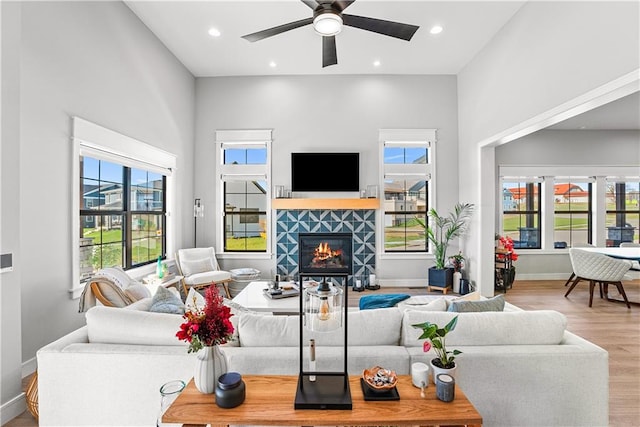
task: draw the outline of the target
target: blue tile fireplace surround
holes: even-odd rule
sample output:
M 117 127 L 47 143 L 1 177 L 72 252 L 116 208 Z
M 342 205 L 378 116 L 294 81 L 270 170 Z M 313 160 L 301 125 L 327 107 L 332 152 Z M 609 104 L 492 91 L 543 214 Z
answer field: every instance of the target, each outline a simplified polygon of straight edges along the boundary
M 349 278 L 349 285 L 353 284 L 353 277 L 366 277 L 370 274 L 375 274 L 375 256 L 376 252 L 375 233 L 375 210 L 371 209 L 354 210 L 348 209 L 323 209 L 319 210 L 277 209 L 276 214 L 276 240 L 277 272 L 283 276 L 298 277 L 298 233 L 351 233 L 353 238 L 353 276 Z

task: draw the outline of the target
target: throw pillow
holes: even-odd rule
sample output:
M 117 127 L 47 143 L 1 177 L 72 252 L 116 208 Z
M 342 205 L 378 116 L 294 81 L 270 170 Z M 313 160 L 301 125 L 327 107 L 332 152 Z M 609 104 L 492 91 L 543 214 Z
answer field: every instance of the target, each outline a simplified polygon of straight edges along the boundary
M 195 290 L 192 286 L 189 291 L 185 300 L 185 307 L 186 311 L 196 311 L 199 309 L 203 309 L 205 305 L 205 299 L 203 295 Z
M 458 301 L 452 301 L 448 311 L 451 312 L 476 312 L 499 311 L 504 311 L 505 302 L 503 295 L 498 295 L 495 297 L 487 300 L 467 301 L 462 300 Z
M 137 283 L 131 285 L 124 291 L 127 296 L 133 301 L 137 301 L 141 299 L 151 297 L 151 294 L 147 286 Z
M 426 300 L 415 297 L 409 299 L 398 304 L 398 308 L 402 310 L 411 309 L 411 310 L 430 311 L 447 311 L 447 299 L 443 297 L 435 298 L 437 299 Z
M 130 284 L 132 280 L 123 269 L 119 266 L 100 269 L 94 275 L 93 277 L 104 278 L 112 282 L 117 285 L 122 289 L 126 289 Z
M 152 300 L 150 311 L 152 312 L 176 314 L 182 315 L 185 311 L 185 307 L 183 302 L 169 290 L 161 286 L 159 286 Z
M 185 276 L 190 276 L 194 274 L 212 271 L 216 270 L 210 258 L 201 258 L 203 259 L 189 260 L 180 260 L 180 266 L 182 271 Z

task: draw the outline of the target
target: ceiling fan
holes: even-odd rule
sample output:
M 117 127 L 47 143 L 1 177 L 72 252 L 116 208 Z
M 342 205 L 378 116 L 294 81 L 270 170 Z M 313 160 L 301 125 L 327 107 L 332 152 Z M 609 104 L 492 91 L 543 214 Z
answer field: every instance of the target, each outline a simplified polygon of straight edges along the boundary
M 303 19 L 246 35 L 241 37 L 251 42 L 255 42 L 293 29 L 312 24 L 316 32 L 323 37 L 323 68 L 329 66 L 337 64 L 337 59 L 335 35 L 341 31 L 343 25 L 349 26 L 409 41 L 418 29 L 418 26 L 356 15 L 345 14 L 342 12 L 356 0 L 347 1 L 343 0 L 300 0 L 306 5 L 313 10 L 313 17 Z

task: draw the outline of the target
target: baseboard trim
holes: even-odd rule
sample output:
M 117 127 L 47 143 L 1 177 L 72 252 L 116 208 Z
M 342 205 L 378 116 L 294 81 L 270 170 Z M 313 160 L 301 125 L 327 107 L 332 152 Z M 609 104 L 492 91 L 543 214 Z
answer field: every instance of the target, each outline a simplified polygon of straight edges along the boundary
M 424 287 L 426 290 L 427 282 L 426 277 L 425 279 L 378 279 L 378 285 L 386 287 Z
M 37 361 L 36 357 L 34 357 L 22 363 L 21 374 L 23 379 L 24 378 L 32 374 L 36 371 L 37 367 Z
M 20 394 L 1 406 L 0 407 L 0 424 L 3 425 L 13 419 L 20 415 L 27 410 L 26 403 L 26 396 L 24 392 L 20 393 Z
M 516 270 L 516 282 L 519 280 L 567 280 L 572 273 L 538 273 L 522 274 Z

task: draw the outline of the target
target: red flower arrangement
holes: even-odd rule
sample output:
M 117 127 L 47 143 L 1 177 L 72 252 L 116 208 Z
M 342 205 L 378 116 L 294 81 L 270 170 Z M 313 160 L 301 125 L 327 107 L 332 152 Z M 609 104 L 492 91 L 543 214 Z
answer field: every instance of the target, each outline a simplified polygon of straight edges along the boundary
M 515 252 L 514 247 L 514 243 L 512 238 L 508 236 L 500 236 L 499 238 L 500 244 L 505 250 L 511 253 L 511 260 L 515 262 L 518 258 L 518 254 Z M 499 257 L 504 257 L 504 255 L 499 255 Z
M 230 308 L 223 304 L 223 299 L 216 286 L 213 284 L 205 290 L 205 305 L 203 309 L 197 309 L 194 311 L 186 311 L 183 317 L 187 321 L 180 325 L 180 330 L 175 334 L 179 340 L 187 341 L 189 345 L 188 353 L 199 351 L 202 347 L 224 344 L 231 340 L 234 328 L 230 320 L 231 315 Z

